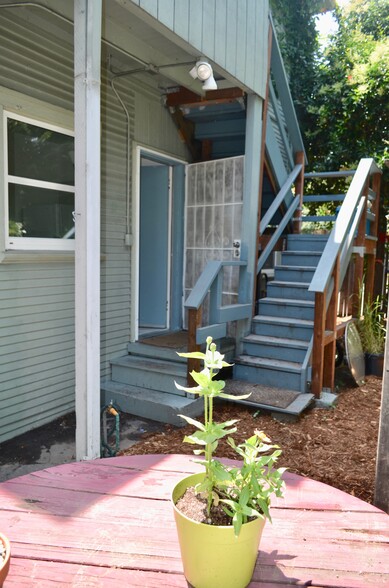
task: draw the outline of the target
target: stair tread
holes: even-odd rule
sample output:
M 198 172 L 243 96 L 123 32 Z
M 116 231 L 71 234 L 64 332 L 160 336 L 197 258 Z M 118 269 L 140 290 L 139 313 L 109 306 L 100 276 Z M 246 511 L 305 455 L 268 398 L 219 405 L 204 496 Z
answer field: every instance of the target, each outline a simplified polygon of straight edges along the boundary
M 305 250 L 300 250 L 288 249 L 282 252 L 283 254 L 302 255 L 306 255 L 321 256 L 322 254 L 323 253 L 319 251 Z
M 236 361 L 242 364 L 254 366 L 259 367 L 267 367 L 279 369 L 286 371 L 301 372 L 302 363 L 283 360 L 265 358 L 261 357 L 252 356 L 242 354 L 244 355 L 239 355 Z
M 276 264 L 278 265 L 274 268 L 282 270 L 285 269 L 291 270 L 295 270 L 302 271 L 300 270 L 309 271 L 315 271 L 317 268 L 317 266 L 302 266 L 292 265 L 280 264 Z
M 261 322 L 276 323 L 286 325 L 296 325 L 309 327 L 313 327 L 314 321 L 310 320 L 287 317 L 280 317 L 261 315 L 257 315 L 252 319 L 257 322 Z
M 266 297 L 260 299 L 259 303 L 263 303 L 268 304 L 277 303 L 289 305 L 294 306 L 299 306 L 314 307 L 314 302 L 309 300 L 297 300 L 295 299 L 281 298 Z
M 114 393 L 124 394 L 141 399 L 144 402 L 162 402 L 165 404 L 179 409 L 191 405 L 199 399 L 191 399 L 185 396 L 181 396 L 176 394 L 149 389 L 147 389 L 147 394 L 145 394 L 145 389 L 136 387 L 129 384 L 122 383 L 111 380 L 107 380 L 102 382 L 101 383 L 101 389 L 108 392 Z
M 299 339 L 286 338 L 282 337 L 277 337 L 262 335 L 250 334 L 244 338 L 244 342 L 271 344 L 275 344 L 279 346 L 288 346 L 297 347 L 303 349 L 307 349 L 310 342 Z
M 291 281 L 273 280 L 268 284 L 268 288 L 271 285 L 275 285 L 279 287 L 295 287 L 303 289 L 306 288 L 307 290 L 310 285 L 310 282 L 295 282 Z
M 166 360 L 130 355 L 111 360 L 111 365 L 116 366 L 126 367 L 139 369 L 143 369 L 151 371 L 158 371 L 164 373 L 168 373 L 180 375 L 186 375 L 186 366 L 177 362 Z
M 262 394 L 269 396 L 269 400 L 265 402 L 255 398 L 255 394 L 248 398 L 243 400 L 229 400 L 233 402 L 257 408 L 261 408 L 267 411 L 285 413 L 283 414 L 299 415 L 306 407 L 310 405 L 314 398 L 314 395 L 310 393 L 298 393 L 294 390 L 263 385 L 255 384 L 242 380 L 234 380 L 227 383 L 226 390 L 229 393 L 234 393 L 230 390 L 237 389 L 238 393 L 246 393 L 246 387 L 259 388 Z M 291 398 L 291 402 L 286 406 L 282 406 L 277 400 L 279 396 L 285 394 Z

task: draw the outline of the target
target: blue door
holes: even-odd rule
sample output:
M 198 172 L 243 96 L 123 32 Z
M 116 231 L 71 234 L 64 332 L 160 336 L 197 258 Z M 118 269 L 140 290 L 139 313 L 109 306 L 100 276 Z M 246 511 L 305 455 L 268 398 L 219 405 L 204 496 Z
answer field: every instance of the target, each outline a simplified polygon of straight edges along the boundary
M 169 178 L 169 166 L 142 157 L 140 175 L 140 232 L 139 287 L 139 330 L 165 329 L 169 327 L 168 313 L 169 309 L 170 271 L 169 257 L 170 253 L 170 201 Z

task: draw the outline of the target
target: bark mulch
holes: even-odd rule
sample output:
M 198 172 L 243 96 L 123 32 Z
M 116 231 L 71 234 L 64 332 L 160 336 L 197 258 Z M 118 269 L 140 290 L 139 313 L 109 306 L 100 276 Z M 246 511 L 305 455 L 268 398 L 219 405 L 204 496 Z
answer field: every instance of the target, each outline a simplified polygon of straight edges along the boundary
M 323 482 L 371 503 L 374 495 L 375 466 L 382 385 L 382 380 L 373 376 L 367 376 L 365 384 L 360 387 L 353 386 L 349 381 L 339 389 L 338 401 L 334 408 L 325 409 L 314 408 L 307 411 L 295 422 L 285 423 L 277 421 L 269 414 L 236 404 L 224 403 L 216 407 L 216 420 L 220 422 L 235 418 L 239 419 L 238 430 L 234 437 L 239 443 L 251 435 L 255 429 L 264 430 L 271 439 L 282 448 L 283 452 L 277 465 L 288 467 L 289 471 Z M 193 427 L 187 426 L 179 429 L 167 424 L 163 432 L 145 435 L 141 441 L 122 453 L 126 455 L 159 453 L 164 454 L 182 453 L 192 454 L 193 446 L 182 443 L 183 435 L 193 433 Z M 220 457 L 237 458 L 234 452 L 223 439 L 219 444 L 216 455 Z

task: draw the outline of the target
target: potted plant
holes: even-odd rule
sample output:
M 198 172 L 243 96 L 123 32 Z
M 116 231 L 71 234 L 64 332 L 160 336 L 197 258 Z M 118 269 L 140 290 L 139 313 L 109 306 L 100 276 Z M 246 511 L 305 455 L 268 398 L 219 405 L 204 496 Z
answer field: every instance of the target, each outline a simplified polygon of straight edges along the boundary
M 250 583 L 257 557 L 259 543 L 266 519 L 271 520 L 269 510 L 271 493 L 282 496 L 283 486 L 282 475 L 286 468 L 274 469 L 274 465 L 281 453 L 280 447 L 273 445 L 263 432 L 257 431 L 243 443 L 237 445 L 231 436 L 227 440 L 243 463 L 229 467 L 213 457 L 220 439 L 236 432 L 236 419 L 221 423 L 214 422 L 214 398 L 238 399 L 223 392 L 226 382 L 214 379 L 220 368 L 231 367 L 216 349 L 211 337 L 207 338 L 206 353 L 197 352 L 178 354 L 184 357 L 200 359 L 205 363 L 202 372 L 191 371 L 191 375 L 197 386 L 188 389 L 175 383 L 179 389 L 202 396 L 204 400 L 204 423 L 182 415 L 185 420 L 197 429 L 193 434 L 184 438 L 184 442 L 199 446 L 193 454 L 205 456 L 197 462 L 205 466 L 205 472 L 186 477 L 175 486 L 172 493 L 172 499 L 185 575 L 189 583 L 196 588 L 243 588 Z M 250 395 L 245 395 L 238 398 L 243 399 Z
M 10 563 L 10 544 L 8 538 L 4 535 L 0 533 L 0 588 L 2 587 L 5 580 L 8 574 Z
M 363 305 L 363 318 L 359 319 L 357 323 L 357 327 L 359 332 L 363 349 L 365 353 L 365 373 L 382 377 L 383 371 L 384 354 L 386 333 L 384 315 L 381 309 L 381 300 L 378 295 L 373 301 L 369 296 Z

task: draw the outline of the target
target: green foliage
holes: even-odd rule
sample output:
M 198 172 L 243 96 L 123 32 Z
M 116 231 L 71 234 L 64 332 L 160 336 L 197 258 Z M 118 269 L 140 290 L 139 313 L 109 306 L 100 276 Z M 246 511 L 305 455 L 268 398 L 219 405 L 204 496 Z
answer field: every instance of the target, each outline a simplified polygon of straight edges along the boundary
M 204 398 L 204 423 L 183 415 L 179 415 L 197 429 L 193 434 L 184 438 L 184 442 L 200 446 L 194 451 L 195 455 L 204 455 L 204 460 L 200 461 L 205 467 L 205 479 L 195 487 L 196 492 L 206 495 L 209 516 L 212 504 L 222 503 L 224 511 L 231 517 L 235 535 L 238 537 L 242 524 L 252 517 L 265 517 L 270 520 L 269 508 L 271 493 L 282 496 L 283 484 L 281 477 L 286 468 L 273 469 L 281 451 L 277 445 L 273 445 L 263 432 L 258 431 L 242 444 L 236 445 L 232 437 L 228 437 L 228 443 L 243 461 L 242 468 L 232 468 L 224 465 L 213 457 L 220 439 L 236 432 L 236 419 L 217 424 L 213 419 L 213 399 L 216 397 L 228 399 L 246 399 L 249 395 L 234 396 L 224 393 L 225 381 L 213 380 L 219 369 L 230 366 L 224 360 L 224 356 L 217 351 L 211 337 L 207 338 L 206 352 L 180 353 L 181 357 L 200 359 L 205 363 L 202 372 L 191 371 L 191 376 L 198 386 L 187 388 L 174 383 L 178 389 L 199 395 Z
M 373 157 L 380 163 L 389 157 L 388 129 L 389 125 L 389 45 L 388 28 L 389 0 L 351 0 L 347 8 L 335 12 L 339 27 L 327 46 L 319 57 L 316 78 L 317 85 L 314 100 L 309 103 L 308 107 L 316 123 L 308 133 L 311 166 L 317 169 L 337 169 L 340 165 L 353 166 L 362 157 Z
M 381 308 L 381 300 L 378 295 L 373 301 L 369 298 L 364 302 L 362 312 L 363 318 L 357 321 L 357 327 L 361 340 L 363 349 L 366 353 L 375 354 L 384 353 L 386 332 L 385 325 L 385 318 Z

